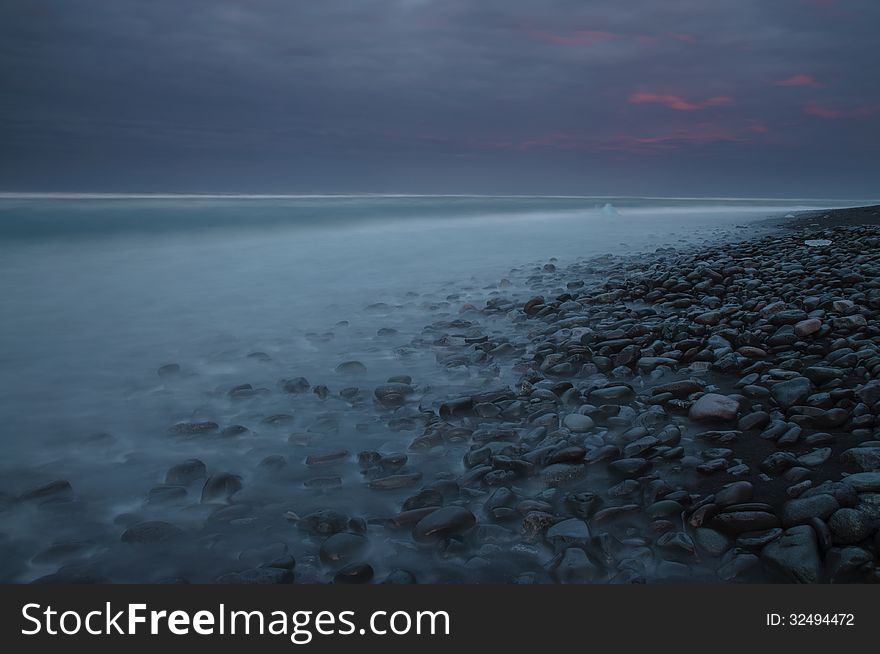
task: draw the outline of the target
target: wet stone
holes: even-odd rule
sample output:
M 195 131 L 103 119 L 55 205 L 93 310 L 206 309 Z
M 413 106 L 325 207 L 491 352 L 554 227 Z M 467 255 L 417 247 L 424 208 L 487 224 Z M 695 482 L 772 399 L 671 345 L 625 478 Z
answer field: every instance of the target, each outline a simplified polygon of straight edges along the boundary
M 832 533 L 833 543 L 838 544 L 848 545 L 858 543 L 867 538 L 875 529 L 867 515 L 861 511 L 851 508 L 841 508 L 832 514 L 828 520 L 828 526 Z
M 373 567 L 367 563 L 352 563 L 339 570 L 334 576 L 334 583 L 343 584 L 359 584 L 368 583 L 373 579 L 374 573 Z
M 360 556 L 367 550 L 369 543 L 367 539 L 362 535 L 354 533 L 344 532 L 340 532 L 332 535 L 323 542 L 320 548 L 319 554 L 321 561 L 327 564 L 333 564 L 338 565 L 345 564 Z
M 135 524 L 124 531 L 121 537 L 122 542 L 133 544 L 146 544 L 163 543 L 178 538 L 183 535 L 183 531 L 179 528 L 167 522 L 161 521 L 147 521 Z
M 169 485 L 178 485 L 185 486 L 202 479 L 205 479 L 207 475 L 207 469 L 204 463 L 198 459 L 188 459 L 170 468 L 166 474 L 165 483 Z
M 714 393 L 707 393 L 701 397 L 690 407 L 689 416 L 691 420 L 709 422 L 716 421 L 720 422 L 732 420 L 736 418 L 739 411 L 739 402 L 730 397 Z
M 202 502 L 209 502 L 219 500 L 227 500 L 242 488 L 242 482 L 239 476 L 228 473 L 222 473 L 211 476 L 207 479 L 203 487 L 201 497 Z
M 763 548 L 761 555 L 763 561 L 787 580 L 799 583 L 815 583 L 819 581 L 821 576 L 822 564 L 814 530 L 810 526 L 802 525 L 793 527 L 785 531 L 783 535 L 773 541 Z
M 413 540 L 424 542 L 444 538 L 465 532 L 476 524 L 476 518 L 470 511 L 462 507 L 454 506 L 440 508 L 426 516 L 413 527 Z

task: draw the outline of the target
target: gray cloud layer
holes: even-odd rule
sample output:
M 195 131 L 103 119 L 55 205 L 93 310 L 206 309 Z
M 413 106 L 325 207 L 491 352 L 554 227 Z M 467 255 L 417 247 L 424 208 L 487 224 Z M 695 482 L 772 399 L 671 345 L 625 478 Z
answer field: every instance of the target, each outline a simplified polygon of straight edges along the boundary
M 880 195 L 876 182 L 880 168 L 880 57 L 876 44 L 880 5 L 874 0 L 740 0 L 733 2 L 630 0 L 188 0 L 8 0 L 0 6 L 0 187 L 9 190 L 344 191 L 786 195 L 868 197 Z

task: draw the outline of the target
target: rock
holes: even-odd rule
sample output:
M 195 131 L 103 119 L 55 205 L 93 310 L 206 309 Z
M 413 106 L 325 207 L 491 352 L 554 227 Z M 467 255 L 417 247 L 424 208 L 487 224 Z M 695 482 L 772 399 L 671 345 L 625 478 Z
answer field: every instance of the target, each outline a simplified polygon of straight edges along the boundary
M 566 549 L 555 571 L 555 575 L 559 582 L 565 584 L 578 584 L 591 583 L 598 575 L 598 569 L 592 562 L 583 549 L 575 547 L 571 547 Z
M 545 538 L 558 549 L 564 549 L 565 547 L 572 546 L 586 547 L 589 543 L 590 539 L 590 533 L 587 524 L 582 520 L 575 518 L 571 518 L 557 523 L 549 528 L 545 534 Z
M 544 298 L 541 296 L 536 296 L 527 301 L 523 307 L 523 312 L 528 315 L 534 315 L 544 303 Z
M 334 577 L 334 583 L 345 584 L 357 584 L 368 583 L 372 580 L 374 573 L 373 567 L 366 563 L 354 563 L 346 566 L 339 570 Z
M 166 474 L 165 483 L 169 485 L 177 485 L 186 486 L 196 481 L 207 478 L 207 470 L 206 466 L 201 460 L 193 458 L 194 459 L 188 459 L 170 468 Z
M 216 583 L 223 584 L 248 585 L 271 585 L 292 583 L 294 576 L 292 570 L 274 567 L 260 567 L 245 570 L 240 572 L 235 572 L 224 574 L 217 578 Z
M 609 464 L 609 469 L 618 474 L 627 477 L 635 477 L 640 475 L 649 469 L 651 465 L 646 459 L 635 457 L 633 458 L 627 458 L 619 459 Z
M 248 428 L 241 425 L 229 425 L 221 430 L 221 436 L 227 438 L 236 437 L 246 433 L 250 431 Z
M 29 490 L 20 495 L 18 499 L 21 501 L 36 501 L 40 502 L 57 501 L 68 501 L 72 499 L 74 494 L 71 484 L 66 480 L 57 480 Z
M 831 494 L 817 494 L 817 495 L 790 500 L 784 504 L 782 511 L 782 522 L 784 527 L 791 527 L 802 524 L 806 524 L 810 519 L 816 517 L 826 521 L 839 507 L 838 501 Z
M 864 385 L 856 391 L 857 397 L 864 403 L 869 406 L 873 406 L 880 401 L 880 380 L 872 380 Z
M 753 532 L 747 532 L 739 536 L 736 540 L 737 547 L 750 550 L 759 550 L 771 542 L 778 538 L 784 533 L 782 528 L 773 528 L 768 530 Z
M 330 535 L 344 531 L 348 528 L 349 522 L 348 516 L 341 512 L 327 509 L 321 509 L 308 514 L 302 518 L 297 520 L 297 527 L 302 530 L 321 535 Z
M 179 528 L 167 522 L 159 521 L 147 521 L 135 524 L 124 531 L 121 537 L 121 541 L 132 544 L 149 544 L 166 542 L 179 537 L 183 535 L 183 531 Z
M 739 481 L 727 485 L 720 490 L 715 495 L 715 503 L 721 508 L 736 504 L 750 501 L 754 493 L 754 486 L 750 482 L 744 481 Z
M 413 394 L 414 390 L 410 385 L 398 383 L 392 383 L 379 386 L 375 389 L 374 394 L 376 398 L 383 406 L 390 407 L 398 407 L 403 405 L 409 395 Z
M 201 422 L 184 422 L 176 424 L 169 429 L 169 434 L 181 436 L 196 436 L 219 432 L 219 426 L 216 422 L 208 421 Z
M 850 475 L 843 480 L 845 484 L 852 488 L 857 492 L 861 493 L 870 492 L 880 492 L 880 472 L 863 472 Z
M 732 398 L 722 395 L 714 393 L 707 393 L 701 397 L 690 407 L 689 416 L 690 420 L 707 422 L 714 421 L 729 421 L 736 418 L 739 410 L 739 402 Z
M 629 401 L 636 395 L 631 387 L 624 385 L 617 385 L 593 390 L 588 394 L 588 399 L 592 402 L 601 404 L 608 403 Z
M 822 325 L 821 319 L 813 318 L 808 318 L 810 319 L 802 320 L 794 325 L 794 331 L 797 336 L 802 338 L 813 335 L 821 329 Z
M 826 556 L 825 563 L 831 583 L 847 583 L 857 582 L 863 579 L 865 574 L 872 569 L 873 555 L 864 548 L 850 546 L 839 548 L 835 547 L 829 550 Z
M 697 546 L 711 556 L 719 557 L 731 547 L 731 540 L 725 535 L 716 530 L 704 527 L 694 529 L 694 539 Z
M 696 380 L 682 380 L 664 384 L 654 387 L 651 391 L 654 396 L 668 393 L 676 398 L 683 399 L 694 393 L 701 391 L 705 384 Z
M 832 514 L 828 521 L 828 525 L 832 533 L 833 543 L 838 544 L 848 545 L 858 543 L 867 538 L 874 530 L 870 520 L 866 514 L 859 510 L 851 508 L 841 508 Z
M 762 560 L 770 567 L 789 580 L 799 583 L 815 583 L 820 580 L 822 565 L 814 531 L 810 526 L 801 525 L 787 529 L 783 535 L 766 546 L 761 553 Z
M 307 466 L 316 467 L 331 465 L 341 462 L 348 458 L 349 454 L 348 450 L 341 449 L 321 454 L 311 455 L 306 458 L 305 463 Z
M 831 458 L 832 452 L 831 448 L 825 447 L 827 448 L 818 448 L 797 457 L 798 465 L 814 468 L 821 466 Z
M 556 463 L 558 464 L 548 465 L 542 472 L 542 477 L 545 484 L 549 486 L 558 486 L 581 478 L 586 475 L 586 466 L 582 464 L 568 463 Z
M 369 543 L 366 537 L 360 534 L 345 532 L 340 532 L 332 535 L 325 540 L 320 547 L 319 554 L 321 561 L 327 564 L 334 564 L 336 565 L 345 564 L 360 556 L 367 550 Z
M 469 510 L 458 506 L 448 506 L 436 510 L 419 521 L 415 526 L 412 533 L 414 540 L 422 542 L 432 541 L 463 533 L 472 528 L 476 523 L 476 518 Z
M 796 405 L 802 404 L 805 399 L 813 392 L 813 386 L 809 379 L 802 377 L 798 377 L 793 379 L 774 384 L 771 388 L 771 395 L 782 408 L 788 409 Z
M 357 375 L 366 373 L 367 369 L 365 365 L 359 361 L 354 360 L 343 362 L 336 366 L 335 370 L 338 374 L 347 375 Z
M 581 433 L 590 431 L 594 426 L 594 422 L 589 416 L 578 414 L 568 414 L 563 421 L 563 425 L 567 428 L 576 433 Z
M 241 477 L 228 473 L 221 473 L 212 476 L 207 479 L 203 487 L 201 498 L 202 503 L 209 502 L 216 500 L 227 500 L 242 488 Z
M 283 392 L 290 394 L 301 394 L 306 392 L 310 389 L 310 385 L 307 379 L 303 377 L 298 377 L 292 379 L 282 380 L 281 385 Z
M 150 489 L 147 499 L 147 504 L 163 504 L 183 500 L 187 495 L 186 487 L 174 485 L 162 485 Z
M 416 584 L 417 582 L 415 575 L 409 571 L 397 568 L 391 571 L 381 583 L 386 584 Z
M 840 462 L 846 467 L 851 470 L 856 470 L 861 472 L 880 471 L 880 446 L 876 447 L 858 447 L 849 449 L 843 452 L 840 456 Z
M 769 512 L 757 510 L 738 510 L 718 514 L 712 521 L 712 526 L 720 531 L 730 534 L 741 534 L 747 532 L 765 530 L 779 526 L 779 521 L 777 517 Z
M 421 481 L 422 475 L 420 472 L 394 475 L 388 476 L 372 480 L 368 483 L 369 489 L 380 490 L 391 490 L 403 488 L 415 485 Z

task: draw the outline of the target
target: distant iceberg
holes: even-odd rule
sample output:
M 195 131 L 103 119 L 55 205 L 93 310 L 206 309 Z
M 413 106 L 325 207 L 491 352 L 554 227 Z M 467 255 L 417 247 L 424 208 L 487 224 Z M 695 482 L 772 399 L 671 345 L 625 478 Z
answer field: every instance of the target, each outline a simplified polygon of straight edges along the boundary
M 615 216 L 619 215 L 619 213 L 615 207 L 610 203 L 605 203 L 601 209 L 602 215 Z

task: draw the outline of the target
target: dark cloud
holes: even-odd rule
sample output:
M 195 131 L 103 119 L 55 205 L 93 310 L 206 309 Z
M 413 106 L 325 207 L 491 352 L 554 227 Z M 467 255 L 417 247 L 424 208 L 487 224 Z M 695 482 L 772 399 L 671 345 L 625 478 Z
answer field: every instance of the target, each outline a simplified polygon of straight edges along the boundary
M 874 196 L 880 164 L 880 56 L 875 44 L 880 8 L 875 0 L 740 0 L 733 2 L 630 0 L 323 0 L 317 3 L 276 0 L 8 0 L 0 5 L 0 185 L 7 190 L 113 190 L 482 192 Z

